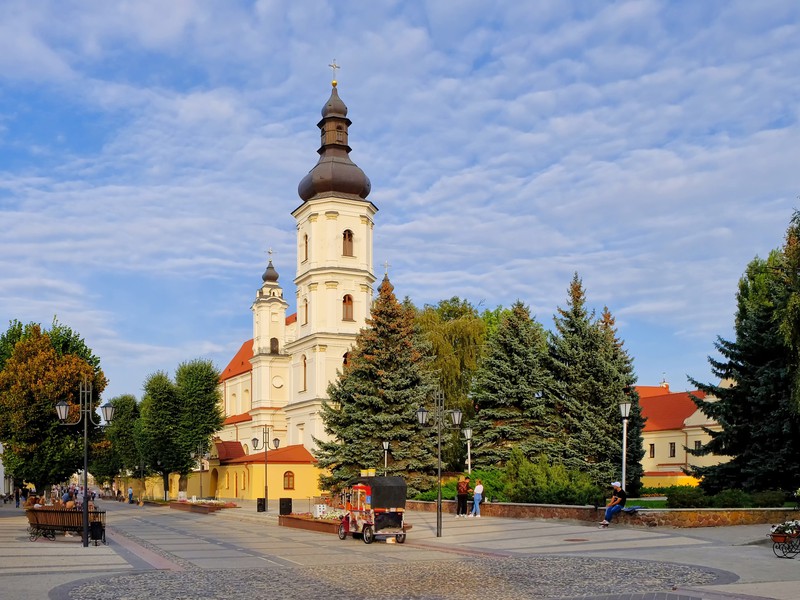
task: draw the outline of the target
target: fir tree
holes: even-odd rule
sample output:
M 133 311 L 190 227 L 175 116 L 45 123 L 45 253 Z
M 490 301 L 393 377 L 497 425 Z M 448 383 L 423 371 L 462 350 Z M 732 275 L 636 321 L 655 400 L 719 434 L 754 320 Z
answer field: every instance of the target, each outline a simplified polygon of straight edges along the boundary
M 512 448 L 519 447 L 526 456 L 553 452 L 552 423 L 556 417 L 549 403 L 552 387 L 544 362 L 546 357 L 546 337 L 542 326 L 532 318 L 527 307 L 518 300 L 503 317 L 495 334 L 488 339 L 486 354 L 475 376 L 472 396 L 477 412 L 473 428 L 473 464 L 484 468 L 504 465 L 509 458 Z
M 710 493 L 729 488 L 742 488 L 746 490 L 781 489 L 793 490 L 800 486 L 800 422 L 793 397 L 793 356 L 789 351 L 786 338 L 781 328 L 781 314 L 786 305 L 790 291 L 783 278 L 784 257 L 775 250 L 766 261 L 756 258 L 749 264 L 739 284 L 734 342 L 718 338 L 715 345 L 723 360 L 709 359 L 713 374 L 721 379 L 720 385 L 705 384 L 689 379 L 700 390 L 714 398 L 693 399 L 702 412 L 722 426 L 720 431 L 706 430 L 712 439 L 698 451 L 690 450 L 693 455 L 713 454 L 732 457 L 730 462 L 709 466 L 692 468 L 691 473 L 702 478 L 701 486 Z
M 618 404 L 629 401 L 631 405 L 628 421 L 627 430 L 626 474 L 625 489 L 629 496 L 635 497 L 639 495 L 641 488 L 641 479 L 644 474 L 642 462 L 645 453 L 642 433 L 645 423 L 638 394 L 634 386 L 637 380 L 633 366 L 633 361 L 629 354 L 623 348 L 624 342 L 618 338 L 614 318 L 607 307 L 605 307 L 598 324 L 602 332 L 605 336 L 609 361 L 614 365 L 617 375 L 607 388 L 609 395 L 614 397 Z
M 622 433 L 619 410 L 622 390 L 626 387 L 628 378 L 619 372 L 613 356 L 609 351 L 609 337 L 595 320 L 594 313 L 588 311 L 582 283 L 576 272 L 570 285 L 566 308 L 559 308 L 555 321 L 556 332 L 550 337 L 549 350 L 552 372 L 559 385 L 558 413 L 563 417 L 562 437 L 564 450 L 563 463 L 567 468 L 579 470 L 590 474 L 595 482 L 607 484 L 610 477 L 616 477 L 620 470 Z
M 430 487 L 436 464 L 435 435 L 417 425 L 416 410 L 425 403 L 433 388 L 432 374 L 424 369 L 425 356 L 419 347 L 414 331 L 414 312 L 398 303 L 389 280 L 385 276 L 365 328 L 357 336 L 355 346 L 349 355 L 349 362 L 339 377 L 328 389 L 329 399 L 323 401 L 321 415 L 326 431 L 333 439 L 327 442 L 318 440 L 317 458 L 321 467 L 330 473 L 320 477 L 321 487 L 335 491 L 364 468 L 382 469 L 384 456 L 381 442 L 390 441 L 389 474 L 401 474 L 406 478 L 410 494 Z

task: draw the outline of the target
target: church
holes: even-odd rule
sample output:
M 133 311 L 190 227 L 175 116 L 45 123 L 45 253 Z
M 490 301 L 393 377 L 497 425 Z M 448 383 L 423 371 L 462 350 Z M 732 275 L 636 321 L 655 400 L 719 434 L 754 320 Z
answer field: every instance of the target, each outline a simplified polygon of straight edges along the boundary
M 365 174 L 350 158 L 348 109 L 339 96 L 335 79 L 330 96 L 322 109 L 322 119 L 317 123 L 321 137 L 318 162 L 297 186 L 301 203 L 292 213 L 296 223 L 296 258 L 294 279 L 297 311 L 291 315 L 271 256 L 252 304 L 253 338 L 245 341 L 221 374 L 219 386 L 225 423 L 214 443 L 209 464 L 212 486 L 219 497 L 244 497 L 245 490 L 261 489 L 251 478 L 259 478 L 257 469 L 236 471 L 231 482 L 233 466 L 264 463 L 263 441 L 268 442 L 268 463 L 275 466 L 267 479 L 287 492 L 298 489 L 297 474 L 286 467 L 311 469 L 316 487 L 313 453 L 316 439 L 328 440 L 319 412 L 328 387 L 348 358 L 348 353 L 371 310 L 376 278 L 373 271 L 373 222 L 378 209 L 367 199 L 372 185 Z M 286 478 L 280 479 L 281 472 L 291 473 L 292 488 Z M 219 477 L 225 471 L 225 484 Z

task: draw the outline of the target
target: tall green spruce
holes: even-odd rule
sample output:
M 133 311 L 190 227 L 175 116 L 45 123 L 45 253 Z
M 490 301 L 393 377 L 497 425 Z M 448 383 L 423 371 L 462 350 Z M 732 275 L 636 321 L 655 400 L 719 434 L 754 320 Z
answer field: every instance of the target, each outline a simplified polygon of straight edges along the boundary
M 614 367 L 618 376 L 611 381 L 607 389 L 608 393 L 615 398 L 617 403 L 630 402 L 631 406 L 627 426 L 626 481 L 625 489 L 629 496 L 638 496 L 642 487 L 641 479 L 644 474 L 644 470 L 641 462 L 645 453 L 644 448 L 643 433 L 645 422 L 642 411 L 638 393 L 634 387 L 637 380 L 634 370 L 632 357 L 623 348 L 624 342 L 618 338 L 614 318 L 607 307 L 605 306 L 598 325 L 605 338 L 608 360 Z
M 794 399 L 794 370 L 795 359 L 781 325 L 792 290 L 786 283 L 786 255 L 774 250 L 766 261 L 756 258 L 748 266 L 739 284 L 733 342 L 719 338 L 715 345 L 723 360 L 709 359 L 713 374 L 722 380 L 720 385 L 704 384 L 691 380 L 698 389 L 719 399 L 694 400 L 702 412 L 719 423 L 722 431 L 707 431 L 712 439 L 698 451 L 690 450 L 695 455 L 714 454 L 731 457 L 730 462 L 706 467 L 693 467 L 692 474 L 703 478 L 701 486 L 712 493 L 729 488 L 742 488 L 750 491 L 769 489 L 796 490 L 800 484 L 800 420 Z
M 475 404 L 477 412 L 473 425 L 473 467 L 484 468 L 504 465 L 509 458 L 512 448 L 519 447 L 526 456 L 551 455 L 556 449 L 552 432 L 558 419 L 551 402 L 553 386 L 545 365 L 547 349 L 545 333 L 541 325 L 532 318 L 528 308 L 518 300 L 502 318 L 494 335 L 489 337 L 485 356 L 474 378 L 472 399 Z
M 554 320 L 556 331 L 550 338 L 549 347 L 552 373 L 559 384 L 557 411 L 563 418 L 561 434 L 564 441 L 563 463 L 566 467 L 589 473 L 595 482 L 602 484 L 621 476 L 622 428 L 619 408 L 633 377 L 619 351 L 615 333 L 609 324 L 601 325 L 595 318 L 594 312 L 588 312 L 582 283 L 576 272 L 570 285 L 566 308 L 559 308 Z
M 406 479 L 410 494 L 432 487 L 436 461 L 435 436 L 430 428 L 424 429 L 417 424 L 416 411 L 422 405 L 430 405 L 429 398 L 434 387 L 432 374 L 423 368 L 426 359 L 414 333 L 414 311 L 398 303 L 389 279 L 384 277 L 366 327 L 357 335 L 355 347 L 349 354 L 349 360 L 339 378 L 328 387 L 328 400 L 323 401 L 321 417 L 331 441 L 318 441 L 316 456 L 321 467 L 331 474 L 319 477 L 322 489 L 336 490 L 362 469 L 375 468 L 382 473 L 384 458 L 382 441 L 390 441 L 388 474 L 402 474 Z

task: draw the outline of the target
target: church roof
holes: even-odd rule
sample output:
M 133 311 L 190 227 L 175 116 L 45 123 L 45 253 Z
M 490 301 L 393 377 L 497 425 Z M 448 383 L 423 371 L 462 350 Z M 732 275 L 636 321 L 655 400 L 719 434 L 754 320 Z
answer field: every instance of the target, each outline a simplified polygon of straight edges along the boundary
M 223 425 L 228 425 L 251 421 L 253 420 L 252 416 L 248 413 L 244 413 L 242 414 L 229 416 L 224 420 Z
M 242 344 L 239 350 L 220 375 L 219 381 L 221 382 L 241 374 L 252 370 L 252 366 L 250 360 L 253 356 L 253 338 Z
M 315 464 L 317 461 L 309 451 L 302 445 L 293 445 L 277 449 L 269 449 L 267 455 L 267 463 L 286 464 Z M 255 451 L 249 455 L 244 455 L 242 450 L 242 455 L 224 461 L 227 464 L 252 463 L 263 464 L 264 460 L 264 453 L 260 451 Z M 241 447 L 241 443 L 236 442 Z M 223 462 L 220 456 L 220 462 Z
M 660 385 L 656 386 L 634 386 L 640 398 L 644 398 L 654 396 L 659 396 L 670 393 L 669 387 L 668 383 L 665 382 Z
M 700 391 L 678 392 L 668 393 L 657 396 L 641 397 L 640 402 L 643 417 L 647 419 L 645 423 L 644 432 L 671 430 L 681 430 L 684 426 L 685 420 L 697 411 L 697 407 L 691 399 L 690 394 L 703 399 L 706 395 Z

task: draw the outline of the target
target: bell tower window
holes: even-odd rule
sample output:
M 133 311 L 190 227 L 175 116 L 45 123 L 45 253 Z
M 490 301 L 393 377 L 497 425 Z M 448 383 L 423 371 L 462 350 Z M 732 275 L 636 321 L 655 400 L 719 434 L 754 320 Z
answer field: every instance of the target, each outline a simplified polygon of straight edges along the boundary
M 343 303 L 342 301 L 343 309 L 343 317 L 342 317 L 344 321 L 353 321 L 353 300 L 352 296 L 348 294 L 343 297 Z
M 308 324 L 309 310 L 308 304 L 308 300 L 304 298 L 303 305 L 303 325 L 304 325 Z
M 353 256 L 353 232 L 350 230 L 345 230 L 342 237 L 343 241 L 343 247 L 342 254 L 345 256 Z
M 308 242 L 309 242 L 307 233 L 305 234 L 303 238 L 303 262 L 304 262 L 308 260 L 308 246 L 309 246 Z
M 307 391 L 307 360 L 305 355 L 302 355 L 301 359 L 302 363 L 302 382 L 301 391 Z

